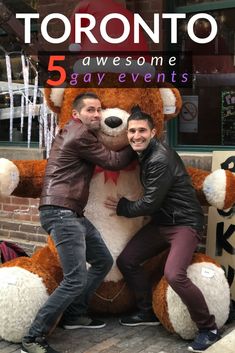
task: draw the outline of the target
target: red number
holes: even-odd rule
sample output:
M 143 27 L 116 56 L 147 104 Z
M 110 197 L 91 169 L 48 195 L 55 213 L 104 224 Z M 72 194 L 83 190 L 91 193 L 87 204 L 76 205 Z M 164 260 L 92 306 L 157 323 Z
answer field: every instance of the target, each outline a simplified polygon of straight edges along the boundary
M 48 67 L 48 71 L 56 71 L 60 73 L 60 77 L 59 79 L 55 81 L 50 79 L 47 80 L 47 83 L 52 86 L 58 86 L 62 84 L 63 84 L 66 79 L 66 72 L 64 68 L 60 66 L 54 64 L 55 61 L 63 61 L 65 60 L 65 56 L 50 56 L 49 61 Z

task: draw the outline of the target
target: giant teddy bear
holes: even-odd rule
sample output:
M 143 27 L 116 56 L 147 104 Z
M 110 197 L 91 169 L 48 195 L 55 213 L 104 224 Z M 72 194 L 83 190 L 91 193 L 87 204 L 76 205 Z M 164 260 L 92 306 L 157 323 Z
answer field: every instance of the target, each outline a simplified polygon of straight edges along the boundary
M 7 329 L 2 319 L 0 325 L 0 336 L 7 340 L 16 342 L 20 340 L 35 315 L 36 310 L 40 307 L 47 296 L 60 280 L 59 265 L 55 250 L 51 251 L 47 246 L 29 260 L 31 266 L 25 266 L 25 258 L 19 258 L 17 262 L 10 262 L 0 269 L 0 293 L 1 303 L 10 302 L 10 306 L 0 305 L 0 315 L 8 322 Z M 133 88 L 129 89 L 121 88 L 89 88 L 100 97 L 103 109 L 101 127 L 99 138 L 109 149 L 118 150 L 127 145 L 126 130 L 126 123 L 132 107 L 138 104 L 142 110 L 152 115 L 155 121 L 158 138 L 162 138 L 165 121 L 175 117 L 179 112 L 181 105 L 181 98 L 177 89 L 171 88 Z M 138 163 L 133 163 L 126 168 L 116 173 L 96 168 L 90 187 L 90 194 L 85 214 L 96 226 L 100 231 L 115 260 L 128 241 L 149 219 L 141 217 L 131 219 L 110 215 L 110 211 L 104 207 L 104 201 L 107 196 L 120 194 L 134 200 L 138 198 L 143 191 L 138 177 Z M 3 158 L 0 162 L 0 192 L 5 195 L 10 194 L 23 197 L 39 197 L 46 164 L 46 160 L 38 161 L 8 161 Z M 205 288 L 205 295 L 210 304 L 211 311 L 215 314 L 218 323 L 221 327 L 228 317 L 229 307 L 229 288 L 222 269 L 205 255 L 201 255 L 192 262 L 192 278 L 196 278 L 198 285 Z M 226 209 L 232 206 L 235 200 L 235 194 L 234 190 L 235 178 L 232 173 L 223 170 L 212 173 L 189 167 L 188 171 L 200 199 L 204 203 L 209 203 L 221 209 Z M 195 333 L 195 328 L 191 320 L 185 312 L 185 308 L 170 290 L 163 278 L 153 292 L 153 306 L 162 323 L 168 330 L 179 333 L 183 338 L 192 338 Z M 131 289 L 127 287 L 120 273 L 115 265 L 93 297 L 90 308 L 95 311 L 105 313 L 119 313 L 131 309 L 134 305 L 134 299 Z M 68 88 L 64 89 L 45 89 L 45 96 L 51 109 L 59 114 L 59 127 L 62 127 L 71 116 L 71 107 L 73 99 L 86 89 L 82 88 Z M 147 271 L 151 271 L 157 282 L 161 279 L 165 253 L 161 256 L 153 259 L 145 264 Z M 21 299 L 28 291 L 27 287 L 34 286 L 31 273 L 40 278 L 40 286 L 45 286 L 45 290 L 34 293 L 33 300 L 29 302 Z M 43 267 L 43 262 L 49 251 L 55 269 L 50 274 L 50 266 Z M 221 300 L 220 292 L 212 293 L 211 288 L 221 288 L 223 295 L 223 300 L 218 304 L 218 299 Z M 180 316 L 182 318 L 179 329 L 175 323 Z M 49 272 L 49 276 L 46 281 L 42 272 Z M 206 274 L 201 281 L 200 274 L 203 270 Z M 50 289 L 50 282 L 49 278 L 56 283 Z M 37 298 L 39 292 L 43 293 L 41 298 Z M 17 278 L 21 278 L 18 285 Z M 8 295 L 8 286 L 11 290 Z M 19 326 L 19 316 L 21 321 Z M 25 310 L 28 314 L 24 315 Z

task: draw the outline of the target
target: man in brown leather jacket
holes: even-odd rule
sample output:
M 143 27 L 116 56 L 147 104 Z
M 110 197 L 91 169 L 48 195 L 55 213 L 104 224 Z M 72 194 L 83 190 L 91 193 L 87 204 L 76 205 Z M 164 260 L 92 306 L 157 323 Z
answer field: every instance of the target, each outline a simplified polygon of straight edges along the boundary
M 40 218 L 42 226 L 51 236 L 57 248 L 64 276 L 63 280 L 39 311 L 29 330 L 28 335 L 22 339 L 22 352 L 35 353 L 57 353 L 47 343 L 44 338 L 63 312 L 62 324 L 65 329 L 88 328 L 100 328 L 105 326 L 104 322 L 90 318 L 87 314 L 87 310 L 89 299 L 112 267 L 113 261 L 110 253 L 97 230 L 89 220 L 84 217 L 83 212 L 86 205 L 89 193 L 89 185 L 96 164 L 106 169 L 115 170 L 122 169 L 130 163 L 134 156 L 132 149 L 128 147 L 120 152 L 114 152 L 106 149 L 104 145 L 97 140 L 96 132 L 100 128 L 101 108 L 101 103 L 98 97 L 93 93 L 84 93 L 75 99 L 73 105 L 72 118 L 56 136 L 51 151 L 46 170 L 40 202 Z M 91 265 L 87 271 L 86 262 Z

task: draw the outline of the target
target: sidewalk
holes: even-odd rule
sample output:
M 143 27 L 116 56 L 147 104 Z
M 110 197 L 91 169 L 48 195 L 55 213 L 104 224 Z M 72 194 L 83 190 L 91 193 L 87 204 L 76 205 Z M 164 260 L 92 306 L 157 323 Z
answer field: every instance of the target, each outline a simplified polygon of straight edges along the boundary
M 175 335 L 173 335 L 165 330 L 161 325 L 153 327 L 142 326 L 130 328 L 119 325 L 117 317 L 113 317 L 104 318 L 107 323 L 106 327 L 102 329 L 89 329 L 65 330 L 57 328 L 48 340 L 52 347 L 62 353 L 187 353 L 188 342 Z M 230 353 L 234 352 L 235 343 L 235 320 L 233 322 L 224 326 L 221 333 L 224 338 L 205 352 L 212 353 Z M 20 353 L 20 345 L 0 340 L 0 353 Z

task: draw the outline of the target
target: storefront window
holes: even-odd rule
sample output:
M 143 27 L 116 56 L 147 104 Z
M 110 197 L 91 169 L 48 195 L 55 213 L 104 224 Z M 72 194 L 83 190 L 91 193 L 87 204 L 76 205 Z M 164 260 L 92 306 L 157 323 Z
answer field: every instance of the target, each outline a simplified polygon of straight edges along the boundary
M 203 146 L 214 150 L 214 146 L 223 147 L 235 146 L 235 39 L 235 8 L 228 9 L 221 9 L 207 12 L 215 18 L 218 26 L 218 33 L 215 39 L 209 43 L 203 45 L 195 43 L 189 38 L 186 29 L 185 31 L 186 22 L 182 21 L 179 27 L 179 45 L 178 50 L 186 55 L 192 55 L 192 64 L 193 84 L 192 88 L 181 90 L 183 98 L 183 107 L 177 123 L 174 144 L 178 147 L 186 145 L 198 147 Z M 206 19 L 201 19 L 194 24 L 194 31 L 197 36 L 202 38 L 207 37 L 210 32 L 210 24 Z M 181 5 L 189 5 L 190 1 L 178 1 L 177 3 Z M 187 14 L 187 21 L 193 15 L 196 13 Z

